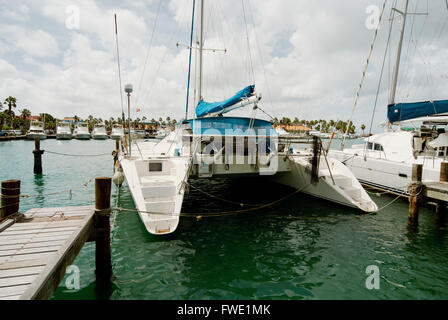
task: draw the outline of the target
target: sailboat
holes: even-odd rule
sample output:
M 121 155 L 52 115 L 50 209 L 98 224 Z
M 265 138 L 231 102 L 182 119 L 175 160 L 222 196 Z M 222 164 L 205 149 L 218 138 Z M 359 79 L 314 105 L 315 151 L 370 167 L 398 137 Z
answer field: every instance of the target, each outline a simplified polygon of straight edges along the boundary
M 141 219 L 149 233 L 157 235 L 170 234 L 178 228 L 184 196 L 192 179 L 200 179 L 265 176 L 267 185 L 278 183 L 292 187 L 295 192 L 303 192 L 314 196 L 368 212 L 375 212 L 378 208 L 354 176 L 342 163 L 335 159 L 327 159 L 317 136 L 312 140 L 304 138 L 303 142 L 312 143 L 314 148 L 294 150 L 288 137 L 280 137 L 270 121 L 256 118 L 253 112 L 251 117 L 224 116 L 230 111 L 252 105 L 252 110 L 257 111 L 261 96 L 255 92 L 255 85 L 250 85 L 239 91 L 231 98 L 218 102 L 206 102 L 202 95 L 202 65 L 204 13 L 204 1 L 200 0 L 200 29 L 198 46 L 199 60 L 199 77 L 197 83 L 197 101 L 194 118 L 188 118 L 188 101 L 185 119 L 176 124 L 175 129 L 161 141 L 134 141 L 128 136 L 126 152 L 120 154 L 119 161 Z
M 406 24 L 406 18 L 408 14 L 409 0 L 404 0 L 404 10 L 394 10 L 402 15 L 403 19 L 400 34 L 392 83 L 387 110 L 387 122 L 385 132 L 373 135 L 364 139 L 364 143 L 351 146 L 342 150 L 333 150 L 329 151 L 329 157 L 341 161 L 353 172 L 360 182 L 373 187 L 399 194 L 408 195 L 408 186 L 411 182 L 412 174 L 412 165 L 416 163 L 423 164 L 422 180 L 438 181 L 440 174 L 440 163 L 447 160 L 448 134 L 444 129 L 437 126 L 446 126 L 448 122 L 448 100 L 427 101 L 404 103 L 396 103 L 395 99 L 402 51 L 402 47 Z M 392 131 L 392 125 L 404 125 L 410 122 L 423 122 L 422 128 L 410 131 L 400 130 Z

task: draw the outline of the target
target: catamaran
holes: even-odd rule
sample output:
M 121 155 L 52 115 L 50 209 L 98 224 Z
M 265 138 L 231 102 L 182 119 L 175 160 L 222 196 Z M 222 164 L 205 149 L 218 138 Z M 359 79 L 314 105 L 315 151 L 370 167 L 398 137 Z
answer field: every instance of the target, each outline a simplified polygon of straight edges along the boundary
M 72 134 L 70 126 L 70 123 L 64 122 L 58 122 L 56 133 L 56 139 L 59 140 L 69 140 L 72 138 Z
M 387 110 L 387 120 L 385 132 L 373 135 L 364 139 L 364 143 L 353 145 L 349 148 L 343 148 L 343 150 L 333 150 L 329 151 L 329 157 L 342 161 L 355 175 L 363 184 L 400 194 L 409 195 L 408 187 L 411 182 L 412 174 L 412 164 L 417 163 L 423 164 L 423 171 L 422 180 L 438 181 L 440 174 L 440 164 L 447 159 L 448 135 L 444 128 L 448 123 L 448 100 L 429 101 L 405 103 L 396 103 L 395 99 L 403 40 L 408 12 L 409 0 L 404 1 L 404 10 L 393 9 L 403 17 L 391 88 Z M 423 123 L 423 127 L 409 131 L 401 130 L 401 126 L 410 123 Z M 397 131 L 392 131 L 392 125 L 400 126 Z
M 27 139 L 34 140 L 38 139 L 39 140 L 43 140 L 47 138 L 47 136 L 43 128 L 43 126 L 42 122 L 38 121 L 31 121 L 30 127 L 26 135 Z
M 175 130 L 159 141 L 140 141 L 127 137 L 127 147 L 125 152 L 120 154 L 119 161 L 141 219 L 149 233 L 157 235 L 173 233 L 178 227 L 184 196 L 192 179 L 201 179 L 263 176 L 268 182 L 275 182 L 292 187 L 295 192 L 303 192 L 314 196 L 368 212 L 375 212 L 378 208 L 351 172 L 342 163 L 335 159 L 327 159 L 318 137 L 298 139 L 296 142 L 312 143 L 313 148 L 294 149 L 291 145 L 293 141 L 285 137 L 279 137 L 278 132 L 274 130 L 272 122 L 254 117 L 262 97 L 255 90 L 255 85 L 249 85 L 227 100 L 212 103 L 204 101 L 201 88 L 202 78 L 202 64 L 204 12 L 203 7 L 204 1 L 200 0 L 199 63 L 199 70 L 195 114 L 194 118 L 188 118 L 188 101 L 185 119 L 176 124 Z M 246 106 L 252 106 L 252 117 L 223 116 L 227 113 Z M 126 86 L 129 93 L 131 87 Z
M 73 134 L 76 140 L 90 140 L 91 136 L 91 135 L 89 132 L 88 124 L 84 122 L 81 122 L 76 125 L 76 126 Z
M 105 125 L 101 123 L 102 124 L 97 124 L 95 125 L 91 135 L 94 140 L 104 140 L 108 139 L 108 136 L 106 132 Z

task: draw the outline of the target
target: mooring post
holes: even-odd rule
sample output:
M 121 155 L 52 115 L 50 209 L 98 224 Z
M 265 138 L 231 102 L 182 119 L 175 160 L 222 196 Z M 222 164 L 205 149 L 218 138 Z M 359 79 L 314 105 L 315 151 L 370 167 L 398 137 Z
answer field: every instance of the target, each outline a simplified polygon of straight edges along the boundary
M 418 225 L 419 206 L 422 199 L 422 190 L 423 186 L 422 181 L 422 176 L 423 164 L 413 164 L 412 169 L 412 181 L 409 187 L 409 191 L 410 195 L 409 200 L 409 215 L 408 219 L 410 224 Z
M 439 222 L 443 223 L 445 220 L 447 208 L 447 204 L 445 201 L 439 200 L 436 204 L 436 220 Z M 443 183 L 447 183 L 448 181 L 448 162 L 441 162 L 439 182 Z
M 34 174 L 42 174 L 42 155 L 44 152 L 44 150 L 40 150 L 40 139 L 35 139 L 35 150 L 33 150 L 34 158 Z
M 20 180 L 6 180 L 1 183 L 1 195 L 0 218 L 6 217 L 19 211 L 20 199 Z
M 95 254 L 96 270 L 96 280 L 102 284 L 106 284 L 110 283 L 112 276 L 111 254 L 110 245 L 110 206 L 111 184 L 111 178 L 105 177 L 95 178 L 95 215 L 94 224 L 96 248 Z

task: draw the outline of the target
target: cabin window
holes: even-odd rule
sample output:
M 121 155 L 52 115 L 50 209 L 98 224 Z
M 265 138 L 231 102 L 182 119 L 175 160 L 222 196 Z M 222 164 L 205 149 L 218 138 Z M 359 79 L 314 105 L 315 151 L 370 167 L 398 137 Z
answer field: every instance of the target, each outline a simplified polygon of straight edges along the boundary
M 381 147 L 383 146 L 379 144 L 375 144 L 374 149 L 374 150 L 379 151 L 384 151 L 383 147 Z
M 368 149 L 372 150 L 373 148 L 373 143 L 372 142 L 368 142 L 367 145 L 367 149 Z
M 162 170 L 162 163 L 149 163 L 149 171 L 152 172 L 161 172 Z

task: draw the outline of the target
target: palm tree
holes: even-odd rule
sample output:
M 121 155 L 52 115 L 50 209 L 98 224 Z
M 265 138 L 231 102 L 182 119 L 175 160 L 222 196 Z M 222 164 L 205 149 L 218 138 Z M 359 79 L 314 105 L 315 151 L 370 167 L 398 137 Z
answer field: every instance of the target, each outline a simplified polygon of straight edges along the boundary
M 8 114 L 10 118 L 10 125 L 12 128 L 13 115 L 12 108 L 16 108 L 17 106 L 16 104 L 17 100 L 15 97 L 9 96 L 10 97 L 6 98 L 4 102 L 2 103 L 8 106 Z
M 366 127 L 365 124 L 362 124 L 361 127 L 362 132 L 363 130 L 363 134 L 364 136 L 364 131 Z

